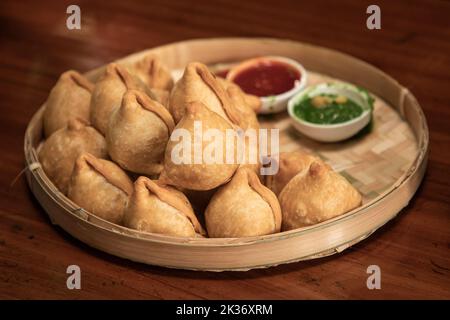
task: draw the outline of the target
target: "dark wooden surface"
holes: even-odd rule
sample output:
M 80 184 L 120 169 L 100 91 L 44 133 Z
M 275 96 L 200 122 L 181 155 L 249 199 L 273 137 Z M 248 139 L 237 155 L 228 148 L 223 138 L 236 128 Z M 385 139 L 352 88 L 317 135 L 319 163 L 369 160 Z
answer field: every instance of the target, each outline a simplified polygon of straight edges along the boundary
M 377 1 L 382 11 L 382 30 L 370 31 L 365 28 L 367 1 L 176 1 L 78 1 L 82 12 L 82 30 L 69 32 L 65 27 L 67 1 L 1 1 L 0 10 L 0 298 L 62 298 L 66 299 L 95 298 L 137 298 L 192 299 L 273 298 L 277 299 L 352 298 L 450 298 L 450 1 Z M 242 273 L 207 273 L 172 270 L 129 262 L 92 249 L 50 224 L 46 214 L 31 194 L 23 176 L 10 185 L 23 167 L 23 134 L 31 116 L 43 102 L 60 73 L 72 68 L 83 72 L 135 51 L 185 39 L 221 36 L 265 36 L 295 39 L 340 50 L 367 61 L 390 74 L 413 92 L 423 107 L 428 120 L 431 136 L 431 151 L 425 180 L 410 204 L 399 216 L 368 239 L 339 255 L 327 258 Z M 66 289 L 66 267 L 72 264 L 80 265 L 82 272 L 82 290 Z M 373 264 L 379 265 L 382 273 L 382 290 L 368 290 L 366 286 L 366 268 Z

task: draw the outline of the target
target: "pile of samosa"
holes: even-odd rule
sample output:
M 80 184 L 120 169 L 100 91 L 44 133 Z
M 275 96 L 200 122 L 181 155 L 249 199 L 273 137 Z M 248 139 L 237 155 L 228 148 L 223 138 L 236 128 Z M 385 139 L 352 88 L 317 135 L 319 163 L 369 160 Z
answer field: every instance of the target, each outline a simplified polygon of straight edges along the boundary
M 136 62 L 126 64 L 110 63 L 94 83 L 74 70 L 62 74 L 50 93 L 45 105 L 43 125 L 45 139 L 38 149 L 39 160 L 46 174 L 58 190 L 83 209 L 112 223 L 145 232 L 184 237 L 245 237 L 266 235 L 319 223 L 354 209 L 361 204 L 361 196 L 346 179 L 334 171 L 318 157 L 299 151 L 279 154 L 279 170 L 275 175 L 259 176 L 260 163 L 175 163 L 171 155 L 176 143 L 169 138 L 175 129 L 183 129 L 193 133 L 195 121 L 201 121 L 203 128 L 212 128 L 220 131 L 260 129 L 256 113 L 261 103 L 258 97 L 246 94 L 235 84 L 212 74 L 206 65 L 194 62 L 187 65 L 181 78 L 175 84 L 170 73 L 157 56 L 149 55 Z M 201 144 L 198 148 L 205 148 L 207 144 Z

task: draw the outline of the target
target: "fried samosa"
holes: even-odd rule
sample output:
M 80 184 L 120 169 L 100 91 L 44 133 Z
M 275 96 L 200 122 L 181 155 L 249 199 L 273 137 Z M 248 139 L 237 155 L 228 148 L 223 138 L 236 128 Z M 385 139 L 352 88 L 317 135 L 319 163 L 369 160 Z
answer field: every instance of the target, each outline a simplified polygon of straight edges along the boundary
M 106 134 L 106 138 L 109 154 L 113 160 L 119 164 L 124 169 L 137 173 L 149 175 L 159 174 L 162 169 L 162 162 L 167 142 L 172 131 L 175 125 L 171 116 L 167 109 L 155 100 L 153 100 L 144 93 L 137 90 L 128 90 L 123 98 L 122 105 L 114 111 L 111 117 Z
M 299 173 L 305 170 L 308 170 L 312 162 L 322 162 L 318 157 L 314 156 L 303 151 L 295 151 L 291 152 L 283 152 L 279 154 L 278 159 L 279 164 L 279 168 L 278 172 L 274 175 L 265 175 L 265 185 L 270 189 L 278 196 L 282 190 L 291 179 Z
M 181 192 L 171 187 L 149 179 L 145 177 L 139 177 L 134 184 L 134 191 L 125 210 L 124 221 L 124 225 L 130 228 L 140 231 L 183 237 L 197 237 L 200 235 L 206 235 L 196 216 L 186 196 Z
M 236 115 L 231 107 L 231 103 L 224 87 L 219 82 L 216 77 L 208 69 L 206 65 L 197 62 L 193 62 L 188 64 L 181 79 L 175 85 L 171 93 L 169 100 L 169 109 L 176 123 L 182 119 L 187 105 L 192 102 L 201 102 L 211 110 L 215 112 L 230 123 L 237 123 Z
M 226 157 L 227 154 L 234 156 L 236 155 L 236 145 L 235 136 L 227 135 L 226 131 L 235 132 L 233 127 L 222 117 L 208 108 L 203 103 L 197 102 L 188 104 L 186 112 L 181 120 L 177 125 L 174 131 L 175 136 L 172 136 L 168 143 L 165 151 L 164 164 L 164 169 L 159 178 L 169 184 L 185 189 L 198 190 L 210 190 L 229 181 L 239 164 L 234 160 L 227 164 Z M 202 132 L 217 133 L 209 139 Z M 215 146 L 218 146 L 216 151 Z
M 90 105 L 91 95 L 95 85 L 92 83 L 76 71 L 71 70 L 63 73 L 60 77 L 56 84 L 52 89 L 46 102 L 45 110 L 43 116 L 43 124 L 45 137 L 48 137 L 57 130 L 65 127 L 70 119 L 77 118 L 89 122 Z
M 279 197 L 283 215 L 283 230 L 289 230 L 319 223 L 345 213 L 361 205 L 362 198 L 359 192 L 343 177 L 339 174 L 335 172 L 327 165 L 321 162 L 313 162 L 307 170 L 303 170 L 294 177 L 289 182 L 283 189 Z
M 154 55 L 150 54 L 141 59 L 132 66 L 132 70 L 150 89 L 171 90 L 174 83 L 171 75 L 168 69 L 163 65 L 158 57 Z
M 121 104 L 123 96 L 127 90 L 137 89 L 141 90 L 154 97 L 148 88 L 140 79 L 129 72 L 128 69 L 115 63 L 112 63 L 107 66 L 105 71 L 101 78 L 96 83 L 92 96 L 90 107 L 90 119 L 93 126 L 101 133 L 105 136 L 110 117 L 113 111 L 118 108 Z
M 205 217 L 207 232 L 210 237 L 237 237 L 260 236 L 279 232 L 281 227 L 281 211 L 280 206 L 276 197 L 269 189 L 262 185 L 256 173 L 248 168 L 239 168 L 230 182 L 219 188 L 212 198 L 205 212 Z
M 104 158 L 107 156 L 105 139 L 97 130 L 80 120 L 76 119 L 70 119 L 67 126 L 54 132 L 43 144 L 39 152 L 38 157 L 43 169 L 48 177 L 62 193 L 67 194 L 68 185 L 75 162 L 79 155 L 84 152 L 88 152 L 98 158 Z
M 126 173 L 118 166 L 114 163 L 110 161 L 97 158 L 89 153 L 83 153 L 77 159 L 72 173 L 68 189 L 68 197 L 78 205 L 91 213 L 112 223 L 121 224 L 125 208 L 129 198 L 133 190 L 133 183 Z

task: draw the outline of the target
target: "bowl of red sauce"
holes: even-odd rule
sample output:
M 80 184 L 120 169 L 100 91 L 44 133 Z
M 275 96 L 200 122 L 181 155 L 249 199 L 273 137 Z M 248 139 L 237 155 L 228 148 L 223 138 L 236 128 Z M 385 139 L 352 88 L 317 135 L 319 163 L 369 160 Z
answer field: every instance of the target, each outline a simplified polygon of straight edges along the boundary
M 276 56 L 266 56 L 264 57 L 258 57 L 243 61 L 229 70 L 226 75 L 227 79 L 235 83 L 245 92 L 260 97 L 262 104 L 259 113 L 265 114 L 281 112 L 286 109 L 288 100 L 303 89 L 306 85 L 307 79 L 307 73 L 303 66 L 295 60 L 284 57 Z

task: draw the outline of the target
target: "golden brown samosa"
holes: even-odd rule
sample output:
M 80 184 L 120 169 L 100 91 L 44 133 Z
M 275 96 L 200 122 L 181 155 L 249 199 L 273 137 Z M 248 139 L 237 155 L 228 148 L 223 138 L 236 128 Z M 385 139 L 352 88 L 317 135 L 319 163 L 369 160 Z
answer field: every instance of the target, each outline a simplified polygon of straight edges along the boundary
M 197 219 L 189 202 L 183 193 L 171 187 L 144 177 L 139 177 L 134 184 L 134 190 L 125 211 L 124 220 L 124 225 L 130 228 L 145 232 L 162 234 L 181 237 L 197 237 L 205 234 L 204 230 Z
M 94 86 L 90 81 L 76 71 L 71 70 L 63 73 L 51 91 L 45 105 L 45 110 L 43 116 L 43 124 L 45 136 L 48 137 L 57 130 L 65 127 L 70 119 L 77 118 L 89 122 L 90 102 L 91 96 Z
M 322 162 L 313 162 L 307 170 L 303 170 L 294 177 L 289 182 L 283 189 L 279 197 L 283 215 L 283 230 L 289 230 L 319 223 L 345 213 L 361 205 L 362 198 L 359 192 L 343 177 L 339 174 L 335 172 L 327 165 Z
M 168 69 L 162 63 L 158 57 L 152 54 L 149 54 L 142 59 L 133 64 L 132 70 L 150 89 L 171 90 L 174 83 L 171 75 Z
M 48 177 L 62 193 L 67 194 L 67 190 L 71 174 L 76 160 L 81 153 L 88 152 L 98 158 L 104 158 L 107 156 L 105 139 L 97 130 L 80 120 L 76 119 L 70 119 L 67 126 L 54 132 L 43 144 L 38 156 L 43 169 Z
M 184 114 L 187 105 L 192 102 L 201 102 L 211 110 L 215 112 L 227 121 L 231 123 L 236 123 L 236 117 L 229 98 L 224 87 L 220 84 L 215 75 L 210 72 L 206 65 L 197 62 L 193 62 L 188 64 L 184 71 L 182 78 L 176 83 L 171 93 L 169 100 L 169 109 L 176 123 L 180 121 Z
M 113 112 L 109 124 L 106 134 L 106 138 L 109 154 L 113 160 L 119 164 L 124 169 L 137 173 L 149 175 L 158 174 L 162 168 L 162 162 L 167 142 L 174 127 L 173 119 L 167 109 L 159 103 L 149 97 L 143 92 L 136 90 L 128 90 L 123 98 L 122 105 Z
M 236 144 L 235 137 L 229 138 L 226 131 L 235 132 L 233 127 L 222 117 L 208 108 L 203 104 L 199 102 L 188 103 L 186 112 L 183 117 L 174 130 L 174 133 L 177 137 L 172 136 L 167 145 L 164 158 L 164 169 L 161 174 L 160 179 L 170 184 L 184 189 L 199 190 L 210 190 L 229 181 L 239 164 L 233 159 L 227 163 L 226 155 L 230 153 L 231 157 L 236 155 Z M 217 133 L 217 136 L 213 137 L 209 141 L 206 137 L 206 131 Z M 214 150 L 215 145 L 219 146 L 217 154 Z
M 265 185 L 270 189 L 278 196 L 282 190 L 291 179 L 296 175 L 304 170 L 308 170 L 312 162 L 323 162 L 319 158 L 303 151 L 297 150 L 299 151 L 287 152 L 283 152 L 279 154 L 278 158 L 279 168 L 278 172 L 274 175 L 265 175 Z
M 72 173 L 68 189 L 68 197 L 78 205 L 91 213 L 112 223 L 121 224 L 125 208 L 129 198 L 133 190 L 133 183 L 125 172 L 113 162 L 106 160 L 97 158 L 89 153 L 83 153 L 77 159 Z
M 256 173 L 248 168 L 239 168 L 230 182 L 219 188 L 212 198 L 205 212 L 205 217 L 207 232 L 210 237 L 237 237 L 260 236 L 279 232 L 281 227 L 281 211 L 280 206 L 276 197 L 269 189 L 262 185 Z
M 93 126 L 101 133 L 105 136 L 110 117 L 113 111 L 118 108 L 121 104 L 123 96 L 127 90 L 138 89 L 143 91 L 153 97 L 153 95 L 142 81 L 136 76 L 130 73 L 128 69 L 115 63 L 111 63 L 106 68 L 105 72 L 97 82 L 93 92 L 90 107 L 90 119 Z

